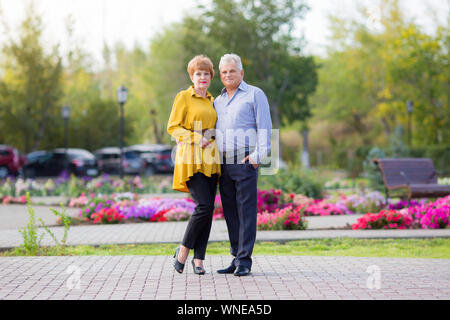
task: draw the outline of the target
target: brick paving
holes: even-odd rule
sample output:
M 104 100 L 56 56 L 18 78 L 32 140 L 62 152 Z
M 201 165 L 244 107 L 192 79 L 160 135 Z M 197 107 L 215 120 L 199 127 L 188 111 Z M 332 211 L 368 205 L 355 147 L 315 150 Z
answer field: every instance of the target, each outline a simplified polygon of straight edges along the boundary
M 310 300 L 327 299 L 348 300 L 352 299 L 375 300 L 403 299 L 450 300 L 450 259 L 357 258 L 353 257 L 262 256 L 255 256 L 251 276 L 240 278 L 230 275 L 219 275 L 215 271 L 229 264 L 230 256 L 207 256 L 205 261 L 206 275 L 200 276 L 193 274 L 189 259 L 184 273 L 180 275 L 172 267 L 173 258 L 165 256 L 74 256 L 68 257 L 0 257 L 0 300 L 59 299 L 76 300 L 108 299 L 177 300 Z M 180 243 L 187 222 L 168 222 L 70 227 L 68 245 L 90 244 L 94 245 L 120 243 L 152 243 L 157 242 Z M 421 238 L 450 237 L 450 230 L 320 230 L 326 227 L 334 226 L 343 227 L 357 217 L 310 217 L 313 230 L 299 231 L 258 231 L 256 240 L 293 240 L 343 237 L 366 238 Z M 20 246 L 24 240 L 18 231 L 18 225 L 24 227 L 22 218 L 12 216 L 9 227 L 0 228 L 0 249 Z M 228 241 L 225 221 L 214 221 L 210 241 Z M 46 233 L 41 245 L 54 245 L 53 241 Z M 62 235 L 63 227 L 53 227 L 53 231 L 59 239 Z
M 47 299 L 91 300 L 96 299 L 195 300 L 314 300 L 321 299 L 348 300 L 433 299 L 450 299 L 450 260 L 428 259 L 408 259 L 292 256 L 255 256 L 251 276 L 239 278 L 232 275 L 221 275 L 214 271 L 230 263 L 229 257 L 219 256 L 208 256 L 204 262 L 208 273 L 202 276 L 194 275 L 189 264 L 182 275 L 175 272 L 172 266 L 173 258 L 165 256 L 81 256 L 79 257 L 22 257 L 0 258 L 0 299 L 10 300 Z M 370 268 L 380 271 L 375 274 Z

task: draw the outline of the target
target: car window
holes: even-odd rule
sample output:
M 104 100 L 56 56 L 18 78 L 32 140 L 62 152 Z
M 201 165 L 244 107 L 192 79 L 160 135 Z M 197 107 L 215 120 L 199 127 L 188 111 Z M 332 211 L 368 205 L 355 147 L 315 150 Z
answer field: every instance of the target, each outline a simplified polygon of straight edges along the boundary
M 87 151 L 79 150 L 81 151 L 70 151 L 69 153 L 69 157 L 72 159 L 95 159 L 95 156 L 89 152 Z
M 60 160 L 64 160 L 65 158 L 65 154 L 63 153 L 54 153 L 52 156 L 52 160 L 56 160 L 56 161 Z
M 49 160 L 52 156 L 52 154 L 51 153 L 47 153 L 45 154 L 38 154 L 30 159 L 29 158 L 29 162 L 36 162 L 43 163 Z
M 102 154 L 101 157 L 101 159 L 105 160 L 106 159 L 116 159 L 120 158 L 120 155 L 118 154 Z
M 128 159 L 138 159 L 139 157 L 139 155 L 137 153 L 133 152 L 125 152 L 125 157 Z
M 9 152 L 6 150 L 0 150 L 0 156 L 9 156 Z
M 36 152 L 32 152 L 27 155 L 26 157 L 28 162 L 34 161 L 39 158 L 45 157 L 50 155 L 45 152 L 41 152 L 37 151 Z

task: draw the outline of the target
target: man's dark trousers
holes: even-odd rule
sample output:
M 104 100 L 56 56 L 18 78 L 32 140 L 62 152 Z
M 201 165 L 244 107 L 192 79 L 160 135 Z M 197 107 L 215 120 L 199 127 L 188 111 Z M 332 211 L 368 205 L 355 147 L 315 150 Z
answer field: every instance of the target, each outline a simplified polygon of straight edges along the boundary
M 222 205 L 226 222 L 231 246 L 231 253 L 234 257 L 231 265 L 251 268 L 252 262 L 251 257 L 256 237 L 257 221 L 257 187 L 258 169 L 255 169 L 251 163 L 240 163 L 240 159 L 236 157 L 230 163 L 230 159 L 223 159 L 223 163 L 221 166 L 221 172 L 219 188 L 221 197 Z

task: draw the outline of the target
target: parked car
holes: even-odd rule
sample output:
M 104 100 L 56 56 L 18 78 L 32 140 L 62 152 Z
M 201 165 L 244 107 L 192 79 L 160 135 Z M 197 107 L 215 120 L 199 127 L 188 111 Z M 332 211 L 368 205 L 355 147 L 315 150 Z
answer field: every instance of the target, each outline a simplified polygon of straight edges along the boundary
M 0 179 L 4 179 L 10 175 L 16 175 L 20 174 L 23 165 L 25 161 L 24 160 L 17 149 L 13 147 L 5 145 L 0 145 Z
M 146 175 L 152 175 L 155 173 L 173 173 L 174 165 L 174 161 L 172 156 L 172 152 L 173 148 L 171 145 L 157 144 L 138 144 L 127 148 L 127 150 L 132 150 L 138 153 L 142 159 L 144 159 L 146 163 Z
M 120 173 L 120 148 L 116 147 L 107 147 L 98 150 L 94 152 L 98 162 L 99 169 L 101 172 L 108 173 L 116 174 Z M 143 174 L 145 171 L 146 164 L 144 160 L 140 158 L 139 154 L 132 150 L 124 149 L 124 153 L 123 166 L 124 174 L 136 175 Z
M 67 168 L 68 174 L 74 174 L 77 176 L 97 176 L 99 172 L 97 165 L 97 161 L 94 155 L 90 152 L 84 149 L 71 148 L 67 149 L 67 157 L 64 148 L 59 148 L 49 151 L 36 151 L 27 155 L 27 160 L 23 168 L 23 173 L 26 178 L 32 178 L 40 176 L 57 176 Z

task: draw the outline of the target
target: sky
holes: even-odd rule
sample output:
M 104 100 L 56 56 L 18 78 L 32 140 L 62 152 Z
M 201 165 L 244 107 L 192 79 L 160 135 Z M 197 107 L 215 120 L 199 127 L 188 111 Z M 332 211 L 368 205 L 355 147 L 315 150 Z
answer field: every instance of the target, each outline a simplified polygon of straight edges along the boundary
M 42 15 L 45 30 L 44 37 L 46 43 L 53 44 L 60 43 L 62 50 L 69 46 L 65 25 L 68 16 L 71 16 L 75 24 L 75 40 L 82 44 L 84 49 L 92 55 L 97 63 L 101 63 L 102 58 L 101 54 L 104 42 L 111 46 L 120 41 L 130 48 L 137 44 L 147 48 L 152 36 L 171 23 L 180 21 L 184 13 L 188 12 L 199 3 L 207 4 L 210 0 L 62 0 L 33 0 L 38 11 Z M 297 24 L 296 35 L 304 35 L 307 44 L 305 50 L 307 54 L 324 54 L 329 35 L 328 22 L 328 14 L 337 14 L 343 17 L 353 17 L 356 13 L 356 7 L 361 4 L 366 4 L 371 8 L 376 0 L 305 0 L 311 8 L 303 21 Z M 403 8 L 407 16 L 412 17 L 430 33 L 434 30 L 436 23 L 445 24 L 448 18 L 450 7 L 450 0 L 402 0 L 408 5 Z M 7 24 L 12 30 L 16 30 L 25 14 L 25 9 L 30 0 L 0 0 L 0 9 Z M 6 39 L 3 26 L 0 24 L 0 48 Z M 435 16 L 428 14 L 431 9 L 435 9 Z M 376 18 L 376 10 L 372 15 Z

